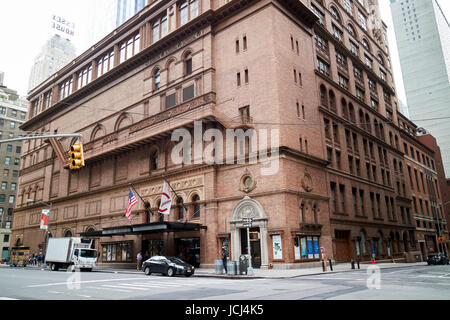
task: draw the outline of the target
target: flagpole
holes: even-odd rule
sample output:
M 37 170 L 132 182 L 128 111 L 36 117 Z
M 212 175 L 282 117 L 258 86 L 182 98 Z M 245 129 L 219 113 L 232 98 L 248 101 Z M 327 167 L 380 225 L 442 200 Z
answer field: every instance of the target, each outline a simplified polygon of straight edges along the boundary
M 132 184 L 130 182 L 130 185 L 131 187 L 141 200 L 144 204 L 146 210 L 150 211 L 151 214 L 154 215 L 154 213 L 150 208 L 149 206 L 147 209 L 146 205 L 146 201 L 144 201 L 142 197 L 140 195 L 136 190 Z
M 163 178 L 164 180 L 169 186 L 174 193 L 177 198 L 177 199 L 181 199 L 183 207 L 187 213 L 188 210 L 184 203 L 183 198 L 179 197 L 168 181 L 164 178 Z

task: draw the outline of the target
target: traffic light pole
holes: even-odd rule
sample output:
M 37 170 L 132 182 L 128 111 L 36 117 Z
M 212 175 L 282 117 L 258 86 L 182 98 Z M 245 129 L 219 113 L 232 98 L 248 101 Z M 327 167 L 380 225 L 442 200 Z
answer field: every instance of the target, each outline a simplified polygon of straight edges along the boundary
M 5 140 L 0 140 L 0 144 L 3 143 L 18 141 L 29 140 L 42 139 L 49 138 L 53 138 L 72 137 L 77 137 L 81 138 L 81 141 L 83 139 L 83 135 L 80 133 L 74 133 L 72 134 L 60 134 L 46 135 L 34 136 L 30 136 L 18 138 L 9 139 Z

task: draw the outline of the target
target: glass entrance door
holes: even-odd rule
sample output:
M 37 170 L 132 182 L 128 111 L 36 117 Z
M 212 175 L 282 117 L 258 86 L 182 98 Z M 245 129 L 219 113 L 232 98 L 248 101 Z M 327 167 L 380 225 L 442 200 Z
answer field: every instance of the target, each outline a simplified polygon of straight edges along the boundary
M 260 240 L 251 240 L 250 243 L 251 247 L 252 263 L 252 267 L 255 268 L 260 268 L 261 266 L 261 249 Z M 242 230 L 241 228 L 241 254 L 248 254 L 247 228 L 243 228 Z M 256 228 L 250 228 L 250 232 L 258 232 L 259 234 L 260 230 L 259 227 L 254 227 Z

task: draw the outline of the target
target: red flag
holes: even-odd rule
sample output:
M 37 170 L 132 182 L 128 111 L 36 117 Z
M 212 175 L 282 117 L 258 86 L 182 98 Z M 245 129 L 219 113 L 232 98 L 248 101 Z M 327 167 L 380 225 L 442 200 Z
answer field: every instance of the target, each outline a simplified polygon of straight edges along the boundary
M 125 215 L 130 221 L 131 219 L 131 210 L 133 206 L 137 203 L 137 200 L 132 191 L 132 189 L 130 189 L 130 191 L 129 196 L 127 209 Z
M 43 209 L 41 215 L 40 229 L 48 229 L 49 219 L 50 211 L 51 210 Z

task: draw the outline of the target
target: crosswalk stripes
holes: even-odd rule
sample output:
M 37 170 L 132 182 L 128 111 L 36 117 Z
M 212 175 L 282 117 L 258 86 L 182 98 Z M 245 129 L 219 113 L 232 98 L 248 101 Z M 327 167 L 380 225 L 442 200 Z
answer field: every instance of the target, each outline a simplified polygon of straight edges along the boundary
M 85 287 L 86 289 L 90 289 L 109 290 L 119 292 L 129 293 L 139 291 L 137 292 L 151 291 L 156 289 L 163 290 L 168 290 L 180 288 L 190 288 L 201 287 L 204 285 L 212 286 L 210 285 L 220 285 L 226 283 L 231 284 L 230 280 L 214 279 L 202 280 L 189 283 L 185 280 L 181 281 L 177 280 L 171 281 L 166 281 L 162 280 L 158 281 L 154 281 L 153 279 L 150 279 L 146 281 L 134 282 L 117 282 L 113 284 L 109 284 L 99 283 L 98 286 L 93 286 Z

